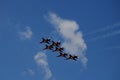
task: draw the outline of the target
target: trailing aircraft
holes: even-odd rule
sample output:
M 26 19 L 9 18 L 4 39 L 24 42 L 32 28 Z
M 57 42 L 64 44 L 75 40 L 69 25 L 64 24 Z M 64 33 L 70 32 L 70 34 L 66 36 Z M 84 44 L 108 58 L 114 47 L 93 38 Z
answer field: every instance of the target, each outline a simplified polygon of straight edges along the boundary
M 60 41 L 56 42 L 52 41 L 52 45 L 58 47 L 60 46 L 61 42 Z
M 65 59 L 67 60 L 70 59 L 77 61 L 78 57 L 79 56 L 69 54 L 69 57 Z
M 61 53 L 56 57 L 63 57 L 67 58 L 68 54 L 69 53 L 63 53 L 59 52 Z
M 56 51 L 63 52 L 64 48 L 62 47 L 56 47 L 56 49 L 52 51 L 55 52 Z
M 53 50 L 53 45 L 46 45 L 46 47 L 42 50 L 44 50 L 48 49 Z

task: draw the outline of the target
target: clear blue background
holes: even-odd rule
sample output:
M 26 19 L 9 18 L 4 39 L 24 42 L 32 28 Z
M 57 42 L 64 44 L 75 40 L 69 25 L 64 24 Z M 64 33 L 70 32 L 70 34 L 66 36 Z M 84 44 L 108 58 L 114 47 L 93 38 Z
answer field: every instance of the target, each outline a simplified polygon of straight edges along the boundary
M 99 30 L 104 28 L 107 26 L 115 24 L 120 22 L 120 1 L 118 0 L 58 0 L 5 0 L 0 0 L 0 80 L 42 80 L 43 78 L 43 74 L 41 73 L 41 69 L 38 68 L 35 62 L 34 57 L 37 53 L 37 52 L 42 51 L 42 47 L 39 44 L 39 40 L 43 37 L 50 37 L 49 33 L 53 31 L 54 31 L 54 29 L 52 25 L 43 17 L 47 15 L 48 15 L 49 12 L 53 12 L 57 14 L 62 18 L 73 20 L 75 20 L 79 25 L 88 48 L 86 52 L 86 56 L 88 59 L 87 69 L 82 68 L 80 63 L 76 62 L 69 61 L 67 62 L 60 58 L 60 59 L 56 58 L 56 55 L 54 55 L 50 52 L 48 50 L 48 58 L 49 66 L 53 74 L 54 79 L 57 80 L 120 80 L 120 34 L 99 39 L 95 40 L 90 40 L 97 36 L 99 36 L 119 30 L 120 30 L 120 25 L 119 27 L 104 31 L 103 33 L 97 32 L 94 34 L 86 35 L 88 34 L 95 31 L 99 31 Z M 33 36 L 31 40 L 23 40 L 19 39 L 19 37 L 18 32 L 24 29 L 27 26 L 29 26 L 33 32 Z M 27 68 L 31 68 L 35 72 L 35 76 L 25 75 L 23 76 L 22 74 Z

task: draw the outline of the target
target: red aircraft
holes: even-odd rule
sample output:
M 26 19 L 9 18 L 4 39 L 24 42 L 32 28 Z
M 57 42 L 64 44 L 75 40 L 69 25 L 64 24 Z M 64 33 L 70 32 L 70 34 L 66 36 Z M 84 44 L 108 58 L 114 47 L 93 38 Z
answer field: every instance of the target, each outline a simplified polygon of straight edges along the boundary
M 68 54 L 69 53 L 63 53 L 59 52 L 61 53 L 56 57 L 63 57 L 67 58 Z
M 39 43 L 45 43 L 49 44 L 50 43 L 50 39 L 48 38 L 49 39 L 45 38 L 47 39 L 43 38 L 42 37 L 42 41 Z
M 46 47 L 42 50 L 44 50 L 48 49 L 53 50 L 53 45 L 49 45 L 49 47 L 47 44 Z
M 71 59 L 77 61 L 78 57 L 79 56 L 73 55 L 70 54 L 68 58 L 66 58 L 66 60 Z
M 56 49 L 52 51 L 55 52 L 56 51 L 63 52 L 64 48 L 62 47 L 56 47 Z
M 58 47 L 59 47 L 61 43 L 59 42 L 61 41 L 56 42 L 52 41 L 52 45 Z

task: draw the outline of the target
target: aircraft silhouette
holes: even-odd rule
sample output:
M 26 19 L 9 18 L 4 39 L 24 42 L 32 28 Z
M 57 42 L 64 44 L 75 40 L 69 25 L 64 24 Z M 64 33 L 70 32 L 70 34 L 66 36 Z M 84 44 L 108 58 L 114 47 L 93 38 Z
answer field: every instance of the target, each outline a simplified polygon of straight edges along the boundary
M 60 46 L 61 42 L 60 41 L 56 42 L 52 41 L 52 45 L 58 47 Z
M 59 52 L 59 55 L 56 57 L 65 57 L 67 61 L 68 60 L 73 60 L 77 61 L 78 57 L 77 55 L 72 55 L 65 52 L 64 51 L 64 47 L 59 46 L 61 45 L 61 42 L 60 41 L 54 42 L 56 41 L 51 41 L 51 39 L 47 38 L 41 38 L 43 39 L 39 42 L 42 43 L 47 43 L 45 48 L 42 50 L 51 50 L 53 52 Z
M 46 45 L 46 47 L 42 50 L 44 50 L 48 49 L 53 50 L 53 45 Z
M 64 48 L 62 47 L 56 47 L 55 50 L 52 51 L 54 52 L 56 51 L 63 52 Z
M 67 58 L 68 54 L 69 53 L 63 53 L 59 52 L 61 53 L 56 57 L 63 57 Z
M 69 57 L 65 59 L 67 60 L 70 59 L 77 61 L 78 57 L 79 56 L 69 54 Z
M 42 41 L 39 43 L 45 43 L 49 44 L 50 43 L 50 39 L 48 38 L 44 39 L 46 38 L 42 38 Z

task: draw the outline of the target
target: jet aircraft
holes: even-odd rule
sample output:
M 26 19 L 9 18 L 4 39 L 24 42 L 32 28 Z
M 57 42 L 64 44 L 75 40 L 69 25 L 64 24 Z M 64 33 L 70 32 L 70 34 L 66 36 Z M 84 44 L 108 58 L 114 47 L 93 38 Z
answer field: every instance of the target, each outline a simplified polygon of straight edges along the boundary
M 69 54 L 69 57 L 65 59 L 67 60 L 70 59 L 77 61 L 78 57 L 79 56 Z
M 53 50 L 53 45 L 46 45 L 46 47 L 42 50 L 44 50 L 48 49 Z
M 58 47 L 60 46 L 61 42 L 60 41 L 56 42 L 52 41 L 52 45 Z
M 52 51 L 55 52 L 56 51 L 63 52 L 64 48 L 62 47 L 56 47 L 56 49 Z
M 61 53 L 56 57 L 63 57 L 67 58 L 68 54 L 69 53 L 63 53 L 59 52 Z
M 48 49 L 53 51 L 54 52 L 59 52 L 59 55 L 56 57 L 65 57 L 67 61 L 68 60 L 73 60 L 77 61 L 78 57 L 77 55 L 72 55 L 65 52 L 64 53 L 64 48 L 60 46 L 61 44 L 61 42 L 60 41 L 54 42 L 56 41 L 51 41 L 51 39 L 47 38 L 41 38 L 43 39 L 39 42 L 42 43 L 47 43 L 45 48 L 42 50 L 48 50 Z
M 48 38 L 44 39 L 46 38 L 42 38 L 42 41 L 39 43 L 45 43 L 49 44 L 50 43 L 50 39 Z

